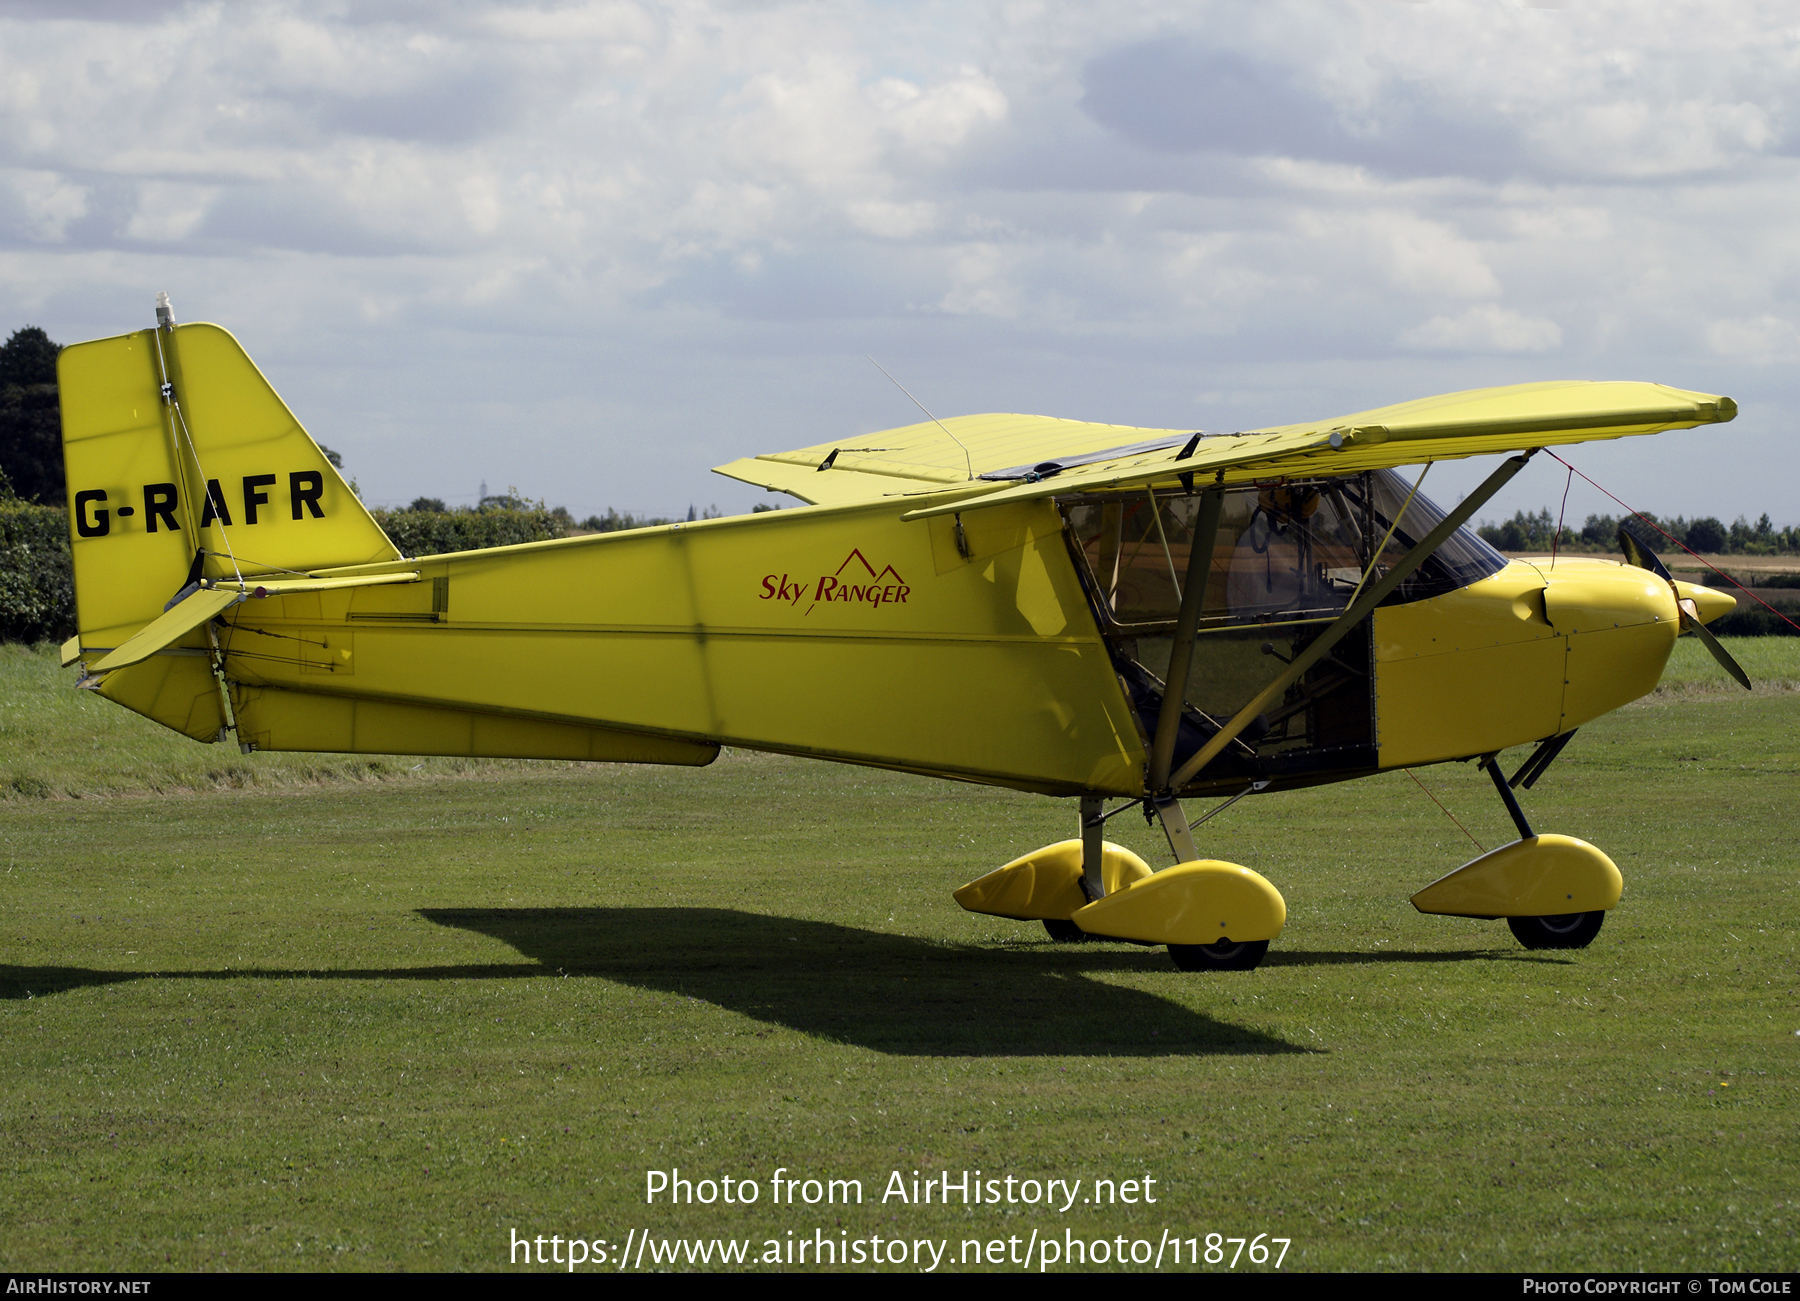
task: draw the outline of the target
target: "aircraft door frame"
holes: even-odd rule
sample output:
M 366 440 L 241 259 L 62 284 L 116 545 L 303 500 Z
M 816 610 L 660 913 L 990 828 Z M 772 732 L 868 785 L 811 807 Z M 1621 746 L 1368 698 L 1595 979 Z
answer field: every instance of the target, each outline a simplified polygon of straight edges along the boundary
M 1196 749 L 1342 613 L 1367 574 L 1384 572 L 1390 549 L 1400 555 L 1424 529 L 1408 514 L 1395 524 L 1403 481 L 1370 475 L 1241 485 L 1225 488 L 1203 609 L 1192 642 L 1174 765 Z M 1202 490 L 1083 493 L 1058 500 L 1071 558 L 1148 748 L 1152 745 L 1173 649 L 1176 617 Z M 1378 763 L 1372 618 L 1345 639 L 1181 793 L 1239 790 L 1252 780 L 1277 788 L 1315 784 L 1373 771 Z M 1389 601 L 1417 600 L 1453 589 L 1466 579 L 1458 569 L 1419 575 Z

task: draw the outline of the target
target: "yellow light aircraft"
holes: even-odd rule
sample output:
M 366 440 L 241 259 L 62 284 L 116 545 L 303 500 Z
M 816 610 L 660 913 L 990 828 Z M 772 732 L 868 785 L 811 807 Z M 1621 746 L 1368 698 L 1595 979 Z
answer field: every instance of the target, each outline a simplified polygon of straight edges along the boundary
M 1180 798 L 1279 791 L 1449 760 L 1481 759 L 1521 835 L 1415 894 L 1421 912 L 1506 919 L 1529 948 L 1585 947 L 1622 893 L 1619 871 L 1600 850 L 1568 836 L 1534 834 L 1517 802 L 1581 725 L 1653 689 L 1679 632 L 1698 633 L 1733 600 L 1673 579 L 1627 537 L 1627 564 L 1589 558 L 1509 563 L 1463 525 L 1541 447 L 1730 421 L 1732 400 L 1636 382 L 1539 383 L 1451 394 L 1319 422 L 1213 436 L 1008 414 L 953 418 L 731 463 L 718 472 L 800 498 L 808 508 L 416 559 L 402 557 L 233 337 L 213 324 L 175 325 L 163 299 L 156 328 L 67 347 L 58 363 L 80 633 L 63 648 L 87 688 L 197 740 L 264 750 L 533 757 L 703 766 L 724 744 L 983 783 L 1077 800 L 1079 835 L 1019 858 L 955 892 L 966 909 L 1044 924 L 1056 939 L 1101 937 L 1164 945 L 1184 970 L 1253 968 L 1286 922 L 1283 896 L 1254 870 L 1201 857 Z M 1452 512 L 1438 509 L 1395 467 L 1514 452 Z M 1159 871 L 1103 837 L 1105 819 L 1135 804 L 1162 822 L 1176 863 Z M 1498 752 L 1537 745 L 1510 780 Z

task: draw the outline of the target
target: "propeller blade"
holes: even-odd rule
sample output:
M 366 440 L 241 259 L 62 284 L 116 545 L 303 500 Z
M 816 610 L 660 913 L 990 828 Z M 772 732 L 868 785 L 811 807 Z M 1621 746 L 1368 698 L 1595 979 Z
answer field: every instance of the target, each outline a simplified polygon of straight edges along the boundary
M 1703 623 L 1683 610 L 1681 623 L 1683 631 L 1693 633 L 1706 647 L 1718 663 L 1738 682 L 1747 690 L 1752 690 L 1752 684 L 1744 670 Z
M 1748 675 L 1698 617 L 1698 611 L 1691 600 L 1680 600 L 1681 631 L 1694 634 L 1706 647 L 1713 657 L 1727 673 L 1747 690 L 1753 689 Z M 1617 540 L 1628 563 L 1651 572 L 1673 584 L 1672 576 L 1659 557 L 1621 525 L 1617 535 Z
M 1617 539 L 1628 564 L 1651 571 L 1666 581 L 1672 581 L 1672 576 L 1660 558 L 1621 525 L 1618 532 Z

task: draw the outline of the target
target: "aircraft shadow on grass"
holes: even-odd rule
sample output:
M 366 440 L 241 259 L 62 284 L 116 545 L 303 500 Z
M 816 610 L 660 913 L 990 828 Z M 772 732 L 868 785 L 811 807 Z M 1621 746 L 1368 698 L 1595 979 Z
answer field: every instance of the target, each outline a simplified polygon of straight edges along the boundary
M 597 976 L 640 987 L 696 997 L 762 1021 L 884 1052 L 925 1055 L 1054 1055 L 1183 1056 L 1321 1051 L 1195 1011 L 1183 1001 L 1091 978 L 1112 973 L 1155 973 L 1192 998 L 1216 1002 L 1256 979 L 1247 973 L 1180 973 L 1160 949 L 1044 943 L 1031 949 L 941 943 L 829 923 L 719 908 L 420 909 L 428 920 L 488 935 L 566 975 Z M 1282 965 L 1512 959 L 1512 953 L 1467 952 L 1283 953 Z
M 708 908 L 552 908 L 548 909 L 423 909 L 418 915 L 443 926 L 471 931 L 507 943 L 530 961 L 421 967 L 293 969 L 247 968 L 164 972 L 0 965 L 0 1000 L 42 997 L 82 988 L 144 980 L 462 980 L 588 977 L 697 998 L 767 1024 L 887 1053 L 938 1056 L 1047 1055 L 1136 1056 L 1264 1055 L 1320 1051 L 1208 1015 L 1160 994 L 1113 985 L 1096 976 L 1154 971 L 1187 994 L 1213 1000 L 1256 978 L 1238 973 L 1186 974 L 1167 968 L 1164 955 L 1109 946 L 1004 947 L 945 944 L 818 921 Z M 1266 965 L 1513 960 L 1511 954 L 1482 951 L 1363 953 L 1271 952 Z
M 881 1052 L 941 1056 L 1040 1055 L 1175 1056 L 1309 1052 L 1313 1049 L 1206 1015 L 1167 997 L 1090 978 L 1113 972 L 1163 971 L 1149 953 L 1111 948 L 1044 945 L 1032 951 L 934 942 L 831 923 L 719 908 L 421 909 L 428 920 L 497 938 L 556 973 L 590 977 L 697 998 L 763 1022 Z

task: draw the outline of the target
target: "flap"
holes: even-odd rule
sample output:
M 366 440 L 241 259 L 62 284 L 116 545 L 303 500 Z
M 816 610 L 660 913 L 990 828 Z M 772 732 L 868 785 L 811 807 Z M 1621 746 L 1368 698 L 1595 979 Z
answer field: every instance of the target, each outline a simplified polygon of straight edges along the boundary
M 994 413 L 947 418 L 789 451 L 765 454 L 715 467 L 717 473 L 791 494 L 810 503 L 832 505 L 933 492 L 966 486 L 981 476 L 1050 460 L 1069 461 L 1109 451 L 1142 450 L 1140 445 L 1179 446 L 1190 438 L 1192 431 L 1147 429 L 1014 413 Z

